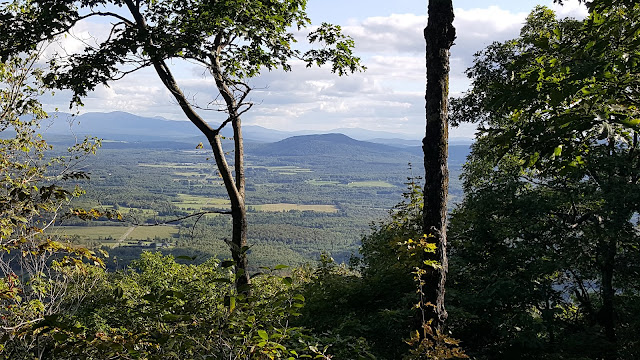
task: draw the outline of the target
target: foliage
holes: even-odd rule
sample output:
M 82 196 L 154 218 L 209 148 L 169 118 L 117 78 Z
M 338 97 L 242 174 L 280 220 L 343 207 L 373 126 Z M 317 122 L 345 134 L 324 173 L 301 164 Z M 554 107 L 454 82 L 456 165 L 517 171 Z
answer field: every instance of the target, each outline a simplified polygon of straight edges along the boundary
M 86 262 L 102 265 L 102 261 L 90 250 L 68 246 L 46 231 L 54 224 L 62 208 L 72 198 L 83 194 L 79 186 L 69 191 L 56 183 L 86 178 L 85 174 L 73 171 L 74 163 L 86 154 L 95 151 L 97 143 L 86 140 L 69 148 L 67 156 L 48 158 L 47 153 L 51 148 L 37 132 L 39 121 L 47 116 L 37 99 L 42 93 L 41 86 L 42 72 L 35 66 L 39 53 L 10 58 L 0 65 L 0 127 L 1 133 L 0 146 L 0 272 L 3 276 L 0 280 L 0 335 L 4 344 L 11 340 L 22 351 L 41 351 L 41 345 L 24 339 L 21 334 L 45 316 L 77 305 L 91 286 L 91 282 L 84 282 L 82 274 L 87 271 Z
M 410 338 L 418 327 L 422 330 L 427 321 L 416 316 L 416 293 L 421 294 L 423 284 L 420 279 L 425 265 L 419 254 L 425 249 L 433 250 L 433 243 L 421 242 L 422 213 L 422 191 L 415 178 L 409 178 L 407 191 L 403 195 L 405 199 L 391 211 L 389 220 L 372 225 L 372 233 L 362 238 L 361 258 L 352 258 L 351 263 L 355 270 L 335 264 L 328 255 L 321 256 L 321 262 L 306 285 L 304 294 L 307 302 L 299 322 L 317 333 L 329 332 L 342 337 L 360 337 L 371 347 L 364 355 L 377 359 L 420 358 L 463 358 L 463 354 L 457 346 L 457 341 L 444 333 L 429 333 L 430 327 L 424 328 L 430 338 Z
M 422 332 L 416 330 L 407 342 L 411 347 L 410 353 L 402 357 L 407 360 L 416 359 L 459 359 L 468 358 L 459 345 L 460 341 L 452 338 L 439 327 L 432 326 L 433 318 L 427 318 L 433 310 L 429 309 L 437 306 L 428 300 L 425 295 L 425 287 L 430 285 L 425 281 L 425 275 L 430 271 L 438 270 L 441 265 L 436 261 L 424 256 L 425 252 L 431 254 L 436 252 L 436 245 L 432 240 L 433 235 L 429 236 L 425 234 L 416 240 L 410 239 L 396 244 L 400 261 L 412 269 L 413 278 L 418 296 L 418 301 L 413 307 L 419 311 Z
M 272 270 L 254 279 L 252 296 L 248 297 L 236 291 L 233 285 L 232 262 L 209 261 L 200 265 L 180 265 L 170 256 L 145 252 L 129 271 L 105 275 L 96 290 L 91 292 L 77 313 L 49 317 L 37 327 L 39 336 L 54 338 L 55 346 L 47 349 L 47 355 L 60 359 L 74 358 L 99 359 L 106 358 L 189 359 L 217 359 L 222 358 L 245 359 L 293 359 L 304 358 L 329 359 L 328 346 L 319 345 L 318 339 L 302 328 L 289 325 L 290 318 L 297 316 L 305 301 L 304 297 L 296 291 L 292 278 L 271 275 Z M 12 358 L 29 355 L 14 353 Z M 278 271 L 287 266 L 277 266 Z
M 640 6 L 632 5 L 592 10 L 585 21 L 556 20 L 554 13 L 545 8 L 536 8 L 528 18 L 519 38 L 490 46 L 479 54 L 468 74 L 473 80 L 473 88 L 461 98 L 452 100 L 452 112 L 456 121 L 479 121 L 479 135 L 464 171 L 465 199 L 452 218 L 453 244 L 456 264 L 452 265 L 454 282 L 455 328 L 475 356 L 492 359 L 527 358 L 538 359 L 637 358 L 637 344 L 631 338 L 639 323 L 629 302 L 638 301 L 637 270 L 638 214 L 640 210 L 638 160 L 638 65 L 640 36 L 635 25 L 640 17 Z
M 340 34 L 340 27 L 325 23 L 308 34 L 310 43 L 322 43 L 328 45 L 317 49 L 302 51 L 291 46 L 297 41 L 290 29 L 300 29 L 311 25 L 305 11 L 306 0 L 287 0 L 215 2 L 191 0 L 187 1 L 148 1 L 140 2 L 95 0 L 85 2 L 40 0 L 27 2 L 17 1 L 3 10 L 4 24 L 11 24 L 10 36 L 3 36 L 2 42 L 3 56 L 11 52 L 26 50 L 44 39 L 49 39 L 65 32 L 86 18 L 107 17 L 117 21 L 112 27 L 111 36 L 95 48 L 88 47 L 80 54 L 71 54 L 67 59 L 53 59 L 58 71 L 47 78 L 47 83 L 60 87 L 72 89 L 78 101 L 96 86 L 119 78 L 131 70 L 150 65 L 152 61 L 179 58 L 196 61 L 210 68 L 212 58 L 218 57 L 225 76 L 238 80 L 256 76 L 263 69 L 271 70 L 277 68 L 291 70 L 291 59 L 300 59 L 308 65 L 332 63 L 332 71 L 342 74 L 362 69 L 352 54 L 353 40 Z M 127 18 L 126 12 L 132 12 Z M 140 59 L 132 63 L 131 59 Z

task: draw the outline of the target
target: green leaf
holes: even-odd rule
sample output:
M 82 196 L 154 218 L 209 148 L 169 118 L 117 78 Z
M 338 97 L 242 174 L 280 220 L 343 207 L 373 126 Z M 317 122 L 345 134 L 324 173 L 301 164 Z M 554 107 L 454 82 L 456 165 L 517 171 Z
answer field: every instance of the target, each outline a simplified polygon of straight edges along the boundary
M 561 155 L 563 147 L 563 145 L 559 145 L 554 149 L 553 156 L 553 157 L 557 157 Z
M 222 268 L 228 268 L 236 265 L 235 261 L 227 260 L 222 262 L 221 265 Z
M 181 320 L 183 317 L 179 315 L 173 314 L 165 314 L 161 317 L 164 321 L 173 322 Z
M 269 337 L 266 331 L 262 330 L 258 330 L 257 332 L 260 338 L 264 340 L 264 341 L 268 341 L 269 339 Z
M 234 296 L 225 296 L 224 301 L 225 306 L 228 307 L 230 312 L 232 312 L 235 310 L 236 306 L 236 297 Z
M 68 339 L 68 335 L 62 332 L 57 332 L 52 335 L 52 336 L 56 341 L 60 342 L 64 341 Z

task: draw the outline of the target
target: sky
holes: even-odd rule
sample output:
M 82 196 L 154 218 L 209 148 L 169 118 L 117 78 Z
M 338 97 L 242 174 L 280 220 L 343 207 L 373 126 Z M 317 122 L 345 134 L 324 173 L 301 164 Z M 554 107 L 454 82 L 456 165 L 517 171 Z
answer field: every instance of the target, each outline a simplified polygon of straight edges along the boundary
M 309 0 L 307 10 L 314 26 L 326 21 L 342 26 L 343 32 L 355 39 L 355 53 L 367 68 L 365 72 L 339 77 L 325 68 L 306 68 L 302 63 L 294 63 L 292 71 L 287 73 L 280 71 L 266 72 L 250 81 L 253 88 L 250 98 L 256 105 L 243 116 L 243 124 L 288 131 L 311 130 L 321 132 L 341 128 L 360 128 L 397 133 L 404 138 L 419 139 L 423 137 L 425 124 L 424 91 L 426 85 L 425 56 L 423 30 L 427 23 L 427 0 Z M 555 9 L 559 16 L 581 18 L 586 15 L 586 9 L 575 0 L 566 1 L 564 6 L 554 5 L 551 0 L 453 0 L 457 38 L 451 52 L 450 96 L 458 96 L 468 89 L 470 83 L 463 72 L 473 63 L 473 54 L 495 41 L 503 41 L 517 37 L 527 15 L 537 5 L 545 5 Z M 85 106 L 79 109 L 79 113 L 122 111 L 150 117 L 158 116 L 173 120 L 187 120 L 151 68 L 128 75 L 108 87 L 100 86 L 84 99 Z M 170 64 L 185 94 L 203 107 L 217 95 L 212 79 L 203 69 L 192 64 L 175 61 Z M 82 49 L 81 39 L 99 38 L 105 30 L 105 24 L 84 21 L 62 45 L 69 51 Z M 58 108 L 62 111 L 68 109 L 68 92 L 58 92 L 57 96 L 44 100 L 47 110 Z M 475 132 L 473 124 L 466 124 L 450 130 L 450 137 L 473 137 Z M 214 125 L 225 119 L 217 111 L 203 111 L 203 117 Z

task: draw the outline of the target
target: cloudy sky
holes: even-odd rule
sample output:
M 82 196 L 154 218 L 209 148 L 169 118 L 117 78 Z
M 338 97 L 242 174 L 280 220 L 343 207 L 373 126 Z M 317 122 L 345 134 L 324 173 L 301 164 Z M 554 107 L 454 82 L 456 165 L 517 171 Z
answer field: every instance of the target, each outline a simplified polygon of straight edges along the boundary
M 338 128 L 355 127 L 400 133 L 408 138 L 422 138 L 424 131 L 424 100 L 425 74 L 423 29 L 427 22 L 426 0 L 309 0 L 308 11 L 314 25 L 324 21 L 341 25 L 344 32 L 355 38 L 357 54 L 368 68 L 366 72 L 339 78 L 326 69 L 306 69 L 303 64 L 295 64 L 292 72 L 284 73 L 280 71 L 268 72 L 250 82 L 255 88 L 250 98 L 258 104 L 244 116 L 244 123 L 280 130 L 313 130 L 324 131 Z M 450 90 L 452 96 L 462 93 L 470 85 L 463 71 L 471 65 L 474 53 L 491 43 L 516 37 L 528 13 L 538 4 L 550 6 L 561 16 L 584 17 L 587 11 L 574 0 L 570 0 L 562 7 L 553 5 L 551 0 L 454 0 L 456 29 L 458 36 L 452 49 Z M 101 87 L 87 97 L 81 112 L 125 111 L 144 116 L 161 116 L 168 119 L 181 120 L 186 119 L 151 69 L 130 75 L 108 87 Z M 173 63 L 173 69 L 186 94 L 204 103 L 215 96 L 212 80 L 204 76 L 202 69 L 186 63 Z M 105 26 L 84 21 L 74 34 L 79 38 L 99 34 Z M 62 111 L 69 106 L 64 92 L 47 102 L 48 109 L 59 107 Z M 473 137 L 473 126 L 469 125 L 451 131 L 452 137 Z M 207 111 L 204 115 L 209 122 L 219 121 L 220 114 Z M 71 39 L 65 42 L 67 47 L 81 47 L 78 42 Z

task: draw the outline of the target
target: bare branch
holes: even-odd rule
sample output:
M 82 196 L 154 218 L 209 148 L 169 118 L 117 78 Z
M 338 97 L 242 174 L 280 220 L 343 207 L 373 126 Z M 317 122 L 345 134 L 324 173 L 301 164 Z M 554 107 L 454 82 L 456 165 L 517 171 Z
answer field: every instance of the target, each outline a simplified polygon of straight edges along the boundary
M 0 327 L 2 330 L 9 331 L 13 331 L 22 327 L 23 326 L 28 325 L 42 320 L 45 318 L 38 318 L 36 319 L 35 319 L 27 321 L 20 323 L 15 326 L 11 327 L 3 327 L 5 326 Z
M 254 103 L 244 103 L 246 104 L 241 104 L 247 106 L 246 108 L 238 112 L 238 116 L 240 116 L 251 109 L 253 107 Z
M 158 222 L 151 224 L 147 224 L 131 223 L 135 226 L 160 226 L 181 221 L 189 218 L 196 217 L 200 217 L 207 214 L 225 214 L 230 215 L 232 211 L 224 210 L 213 210 L 209 211 L 204 211 L 184 216 L 174 219 L 166 221 Z
M 111 12 L 97 11 L 78 17 L 75 21 L 75 22 L 83 20 L 89 18 L 93 16 L 112 17 L 113 17 L 119 20 L 129 26 L 134 26 L 134 23 L 129 20 L 121 15 Z
M 229 123 L 234 119 L 232 117 L 228 117 L 216 130 L 215 129 L 216 133 L 218 133 Z

